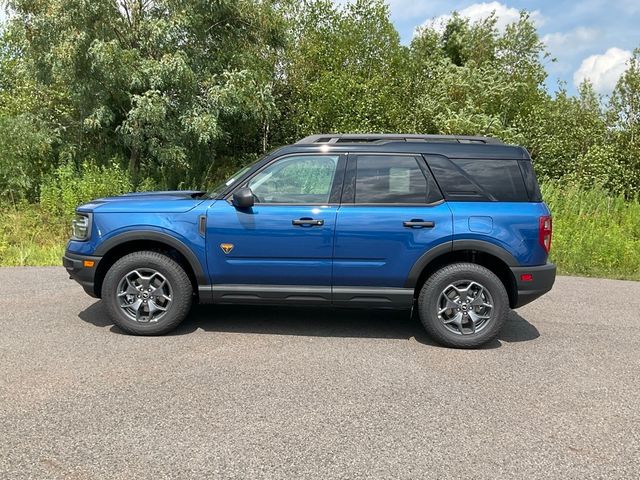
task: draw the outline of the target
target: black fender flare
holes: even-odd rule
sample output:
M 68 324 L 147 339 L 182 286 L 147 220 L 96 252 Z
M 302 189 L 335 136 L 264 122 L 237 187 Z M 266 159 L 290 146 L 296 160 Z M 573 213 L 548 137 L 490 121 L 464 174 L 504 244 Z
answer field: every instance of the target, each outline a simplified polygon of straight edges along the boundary
M 184 256 L 194 273 L 198 285 L 205 285 L 208 283 L 207 278 L 200 262 L 197 257 L 190 248 L 181 241 L 168 234 L 151 230 L 139 230 L 137 231 L 130 231 L 122 233 L 110 238 L 99 245 L 95 250 L 94 255 L 99 256 L 104 256 L 114 248 L 127 242 L 148 240 L 155 241 L 165 244 L 175 249 Z
M 517 267 L 519 264 L 513 255 L 503 248 L 487 241 L 471 239 L 456 240 L 435 246 L 423 254 L 416 262 L 411 269 L 404 286 L 406 288 L 415 288 L 421 274 L 428 264 L 442 255 L 448 253 L 465 250 L 473 250 L 486 253 L 498 258 L 504 262 L 508 267 Z

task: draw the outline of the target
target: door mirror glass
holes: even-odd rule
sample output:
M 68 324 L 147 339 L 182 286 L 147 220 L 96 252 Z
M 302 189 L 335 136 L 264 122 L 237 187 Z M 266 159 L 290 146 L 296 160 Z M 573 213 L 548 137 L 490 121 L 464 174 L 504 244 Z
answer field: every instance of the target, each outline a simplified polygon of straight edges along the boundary
M 237 208 L 243 209 L 250 208 L 254 205 L 254 195 L 251 189 L 247 187 L 243 187 L 235 191 L 232 197 L 232 204 Z

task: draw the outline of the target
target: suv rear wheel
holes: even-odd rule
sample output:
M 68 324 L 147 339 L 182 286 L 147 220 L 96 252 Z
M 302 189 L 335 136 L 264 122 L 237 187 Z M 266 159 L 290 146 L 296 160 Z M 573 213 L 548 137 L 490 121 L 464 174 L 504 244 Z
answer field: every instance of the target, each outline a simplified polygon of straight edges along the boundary
M 496 338 L 507 318 L 509 307 L 508 295 L 504 286 L 498 277 L 485 267 L 471 263 L 456 263 L 444 267 L 433 274 L 425 283 L 421 290 L 418 301 L 420 319 L 428 333 L 435 341 L 447 346 L 457 348 L 476 348 Z
M 125 256 L 116 261 L 106 274 L 102 288 L 102 298 L 113 321 L 122 329 L 130 333 L 140 335 L 158 335 L 166 333 L 174 329 L 184 320 L 190 309 L 192 297 L 192 285 L 184 269 L 176 262 L 167 256 L 157 252 L 147 251 L 138 251 Z

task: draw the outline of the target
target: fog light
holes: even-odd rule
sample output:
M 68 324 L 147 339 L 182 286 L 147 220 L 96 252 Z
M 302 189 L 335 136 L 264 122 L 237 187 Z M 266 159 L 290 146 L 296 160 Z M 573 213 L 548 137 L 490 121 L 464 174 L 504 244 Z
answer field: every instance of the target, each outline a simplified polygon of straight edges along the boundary
M 529 273 L 524 273 L 526 274 L 521 274 L 520 279 L 522 281 L 528 282 L 533 281 L 533 275 Z

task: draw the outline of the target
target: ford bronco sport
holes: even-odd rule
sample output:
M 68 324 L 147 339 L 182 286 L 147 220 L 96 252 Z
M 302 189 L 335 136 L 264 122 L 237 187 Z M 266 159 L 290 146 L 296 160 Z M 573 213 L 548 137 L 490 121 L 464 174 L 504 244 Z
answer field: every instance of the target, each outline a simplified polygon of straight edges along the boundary
M 175 328 L 187 316 L 192 302 L 231 304 L 287 304 L 291 305 L 411 309 L 415 306 L 429 335 L 442 344 L 454 347 L 477 347 L 495 338 L 506 321 L 509 309 L 525 305 L 551 289 L 555 279 L 555 266 L 547 261 L 551 243 L 552 225 L 550 213 L 542 199 L 527 149 L 484 137 L 417 135 L 327 135 L 314 135 L 274 151 L 210 191 L 176 191 L 135 193 L 96 200 L 78 207 L 63 262 L 71 277 L 80 283 L 89 295 L 102 298 L 113 321 L 126 332 L 143 335 L 163 334 Z

